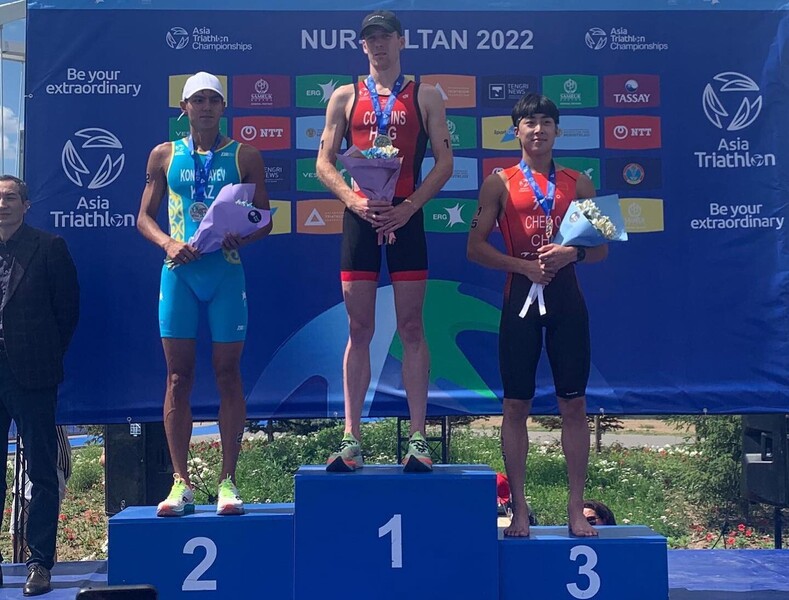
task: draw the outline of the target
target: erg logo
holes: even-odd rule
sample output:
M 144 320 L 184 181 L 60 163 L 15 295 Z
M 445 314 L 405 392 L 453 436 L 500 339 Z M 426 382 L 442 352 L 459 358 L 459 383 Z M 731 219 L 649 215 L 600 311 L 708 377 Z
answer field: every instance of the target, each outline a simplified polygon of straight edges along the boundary
M 187 46 L 190 37 L 188 32 L 183 27 L 173 27 L 166 33 L 166 42 L 169 47 L 176 50 L 180 50 Z

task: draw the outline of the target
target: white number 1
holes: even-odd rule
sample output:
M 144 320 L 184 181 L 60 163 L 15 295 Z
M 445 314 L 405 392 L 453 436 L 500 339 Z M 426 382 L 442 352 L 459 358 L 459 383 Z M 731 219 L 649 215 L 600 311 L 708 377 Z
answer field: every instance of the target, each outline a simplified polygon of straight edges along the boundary
M 401 514 L 395 514 L 389 521 L 379 528 L 378 533 L 380 539 L 391 532 L 391 568 L 402 568 L 402 537 Z

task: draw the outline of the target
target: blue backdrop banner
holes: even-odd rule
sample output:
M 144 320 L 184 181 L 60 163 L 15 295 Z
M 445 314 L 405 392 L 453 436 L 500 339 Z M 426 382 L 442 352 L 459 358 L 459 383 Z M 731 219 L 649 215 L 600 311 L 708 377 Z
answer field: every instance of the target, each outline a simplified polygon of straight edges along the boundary
M 455 155 L 454 176 L 424 211 L 431 265 L 424 320 L 432 356 L 429 414 L 497 414 L 502 409 L 496 338 L 504 277 L 465 260 L 466 237 L 482 179 L 520 159 L 509 116 L 513 103 L 527 91 L 541 91 L 559 104 L 563 134 L 556 143 L 558 162 L 589 174 L 600 194 L 618 194 L 630 241 L 612 246 L 607 262 L 577 268 L 591 316 L 593 363 L 588 392 L 590 411 L 621 414 L 789 412 L 789 250 L 786 219 L 789 181 L 789 13 L 767 0 L 590 0 L 582 2 L 533 2 L 530 9 L 484 10 L 465 2 L 348 2 L 338 11 L 322 0 L 272 3 L 263 11 L 251 0 L 207 2 L 49 0 L 28 3 L 25 170 L 33 201 L 28 221 L 66 237 L 77 264 L 82 288 L 82 318 L 69 355 L 59 414 L 64 423 L 86 423 L 160 419 L 165 373 L 157 322 L 158 286 L 163 253 L 137 233 L 136 222 L 148 154 L 155 144 L 185 135 L 189 125 L 179 117 L 178 100 L 185 78 L 199 69 L 218 74 L 228 90 L 223 131 L 263 152 L 273 212 L 273 235 L 242 251 L 251 316 L 242 365 L 250 418 L 342 416 L 342 357 L 348 332 L 338 276 L 342 205 L 322 188 L 314 169 L 327 101 L 336 88 L 368 72 L 357 31 L 363 15 L 380 4 L 397 11 L 406 30 L 403 72 L 438 88 L 445 99 Z M 407 414 L 400 373 L 402 350 L 396 331 L 391 283 L 384 275 L 379 286 L 376 331 L 372 347 L 372 385 L 364 405 L 366 417 Z M 215 419 L 218 405 L 207 332 L 201 330 L 193 403 L 195 419 Z M 535 413 L 556 412 L 550 371 L 544 358 L 539 369 Z

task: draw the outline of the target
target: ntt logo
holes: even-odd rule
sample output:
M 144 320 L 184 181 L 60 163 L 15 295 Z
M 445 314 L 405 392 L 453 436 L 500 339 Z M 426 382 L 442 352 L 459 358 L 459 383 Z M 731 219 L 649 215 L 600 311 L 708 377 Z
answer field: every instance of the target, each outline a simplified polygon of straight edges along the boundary
M 605 31 L 597 26 L 589 29 L 585 35 L 585 42 L 588 47 L 593 50 L 601 50 L 608 44 L 608 37 Z
M 173 27 L 166 33 L 166 42 L 169 47 L 176 50 L 180 50 L 187 46 L 189 39 L 189 34 L 183 27 Z

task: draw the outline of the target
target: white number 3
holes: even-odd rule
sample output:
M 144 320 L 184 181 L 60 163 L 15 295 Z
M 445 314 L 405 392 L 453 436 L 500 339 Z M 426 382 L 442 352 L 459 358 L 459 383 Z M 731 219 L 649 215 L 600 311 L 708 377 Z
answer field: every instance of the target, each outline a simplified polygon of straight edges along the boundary
M 588 599 L 593 597 L 599 592 L 601 583 L 599 575 L 593 570 L 597 563 L 598 558 L 596 553 L 590 546 L 580 545 L 572 548 L 570 552 L 570 561 L 576 561 L 580 555 L 586 558 L 586 563 L 578 567 L 578 573 L 588 578 L 589 582 L 589 586 L 583 589 L 574 583 L 566 585 L 568 591 L 574 598 L 581 599 Z

